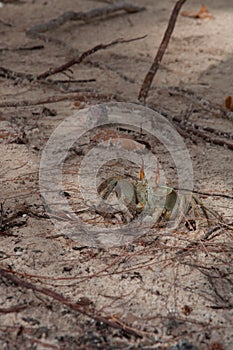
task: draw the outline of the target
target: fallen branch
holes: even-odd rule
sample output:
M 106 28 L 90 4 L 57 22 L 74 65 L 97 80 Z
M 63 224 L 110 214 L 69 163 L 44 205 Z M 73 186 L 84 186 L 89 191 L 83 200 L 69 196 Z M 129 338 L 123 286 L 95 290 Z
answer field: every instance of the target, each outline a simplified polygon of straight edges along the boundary
M 180 188 L 180 190 L 190 192 L 201 195 L 206 196 L 225 198 L 233 200 L 233 196 L 225 194 L 219 193 L 213 193 L 205 192 L 197 190 L 191 189 L 193 190 Z M 174 187 L 175 190 L 179 190 L 179 188 L 178 187 Z
M 208 132 L 212 134 L 214 134 L 220 137 L 226 138 L 228 139 L 232 139 L 233 141 L 233 133 L 231 133 L 223 131 L 207 126 L 200 126 L 194 123 L 189 123 L 188 121 L 188 125 L 190 125 L 195 129 Z M 186 122 L 185 123 L 186 125 Z
M 131 42 L 145 38 L 147 36 L 142 36 L 137 38 L 127 39 L 118 39 L 109 43 L 105 44 L 99 44 L 92 48 L 87 50 L 77 57 L 75 57 L 67 62 L 59 66 L 54 68 L 50 68 L 50 69 L 38 75 L 30 74 L 31 73 L 16 72 L 4 67 L 0 67 L 0 77 L 1 77 L 13 80 L 22 79 L 28 80 L 29 82 L 38 81 L 48 83 L 54 85 L 63 84 L 66 82 L 72 82 L 72 80 L 68 81 L 56 80 L 46 79 L 50 76 L 66 70 L 72 66 L 80 63 L 87 57 L 91 55 L 100 50 L 103 50 L 118 44 Z M 87 80 L 83 80 L 78 82 L 83 82 L 94 81 L 94 79 Z
M 116 2 L 116 3 L 84 12 L 80 12 L 68 11 L 59 16 L 58 17 L 48 21 L 48 22 L 33 26 L 25 33 L 31 37 L 38 37 L 39 33 L 43 33 L 56 28 L 60 26 L 69 21 L 88 21 L 100 17 L 108 16 L 120 11 L 124 11 L 127 13 L 134 13 L 143 11 L 146 7 L 137 6 L 133 4 L 122 2 Z
M 204 130 L 206 131 L 213 132 L 212 128 L 197 126 L 199 125 L 188 122 L 184 122 L 184 124 L 179 118 L 175 117 L 173 117 L 172 120 L 179 125 L 180 128 L 190 132 L 191 133 L 205 140 L 206 141 L 216 145 L 222 146 L 231 150 L 233 150 L 233 143 L 220 139 L 215 138 L 208 135 L 204 132 Z M 229 133 L 229 139 L 231 135 Z M 214 131 L 216 132 L 215 128 Z M 220 132 L 219 132 L 220 134 L 222 133 Z
M 52 96 L 40 99 L 34 100 L 11 101 L 0 102 L 0 108 L 15 107 L 25 107 L 44 104 L 55 103 L 62 101 L 87 101 L 90 99 L 94 99 L 103 101 L 103 100 L 107 101 L 114 100 L 121 102 L 123 101 L 123 98 L 117 96 L 112 94 L 103 94 L 87 92 L 85 93 L 78 93 L 65 95 Z
M 62 91 L 64 91 L 68 93 L 81 92 L 95 92 L 95 90 L 90 88 L 86 88 L 84 89 L 80 87 L 69 88 L 68 85 L 80 83 L 85 83 L 94 82 L 97 80 L 92 78 L 93 79 L 74 79 L 60 80 L 44 79 L 39 80 L 40 83 L 48 85 L 57 87 Z M 0 77 L 13 80 L 15 81 L 22 80 L 26 80 L 30 82 L 37 82 L 37 76 L 29 73 L 20 72 L 16 72 L 4 67 L 0 67 Z
M 2 77 L 8 79 L 14 80 L 21 79 L 25 79 L 29 81 L 30 82 L 34 80 L 35 80 L 35 76 L 32 74 L 28 73 L 16 72 L 4 67 L 0 67 L 0 77 Z
M 152 107 L 154 106 L 148 105 L 148 107 L 154 110 L 155 110 L 161 114 L 172 122 L 175 122 L 179 127 L 182 130 L 189 131 L 189 137 L 191 133 L 201 138 L 207 142 L 209 142 L 216 145 L 222 146 L 231 150 L 233 150 L 233 143 L 220 139 L 217 139 L 205 133 L 204 130 L 211 133 L 217 134 L 217 130 L 210 127 L 203 127 L 191 122 L 181 120 L 177 117 L 168 115 L 169 114 L 165 112 L 154 108 Z M 230 133 L 226 133 L 219 131 L 219 136 L 222 136 L 227 138 L 232 139 L 232 134 Z
M 17 52 L 18 51 L 32 51 L 44 49 L 44 45 L 33 45 L 35 46 L 24 47 L 12 48 L 6 47 L 0 48 L 0 52 L 5 51 Z
M 127 43 L 142 39 L 146 37 L 146 35 L 130 39 L 118 39 L 109 43 L 105 44 L 99 44 L 90 49 L 87 50 L 77 57 L 75 57 L 67 62 L 57 67 L 53 68 L 51 68 L 43 73 L 38 75 L 37 78 L 38 80 L 43 79 L 45 79 L 50 76 L 66 70 L 72 66 L 76 64 L 80 64 L 85 58 L 91 55 L 100 50 L 103 50 L 110 47 L 114 46 L 118 44 Z
M 229 110 L 219 104 L 214 103 L 211 101 L 203 98 L 203 96 L 199 96 L 194 92 L 188 89 L 186 89 L 182 87 L 174 86 L 176 87 L 169 87 L 165 89 L 168 90 L 170 94 L 181 96 L 183 97 L 183 96 L 195 103 L 199 105 L 205 110 L 219 115 L 223 118 L 228 120 L 233 121 L 233 113 Z
M 91 318 L 94 320 L 116 329 L 119 329 L 130 335 L 141 338 L 142 336 L 139 331 L 137 331 L 129 327 L 122 323 L 118 319 L 112 318 L 108 318 L 95 313 L 91 309 L 86 307 L 79 303 L 73 303 L 67 299 L 62 295 L 47 288 L 36 285 L 26 281 L 13 275 L 13 272 L 10 272 L 0 267 L 0 275 L 4 278 L 18 286 L 22 288 L 25 288 L 42 294 L 52 298 L 52 299 L 57 301 L 71 309 L 75 311 Z
M 233 227 L 232 224 L 233 223 L 227 224 L 220 222 L 218 226 L 213 227 L 207 232 L 198 240 L 196 240 L 190 243 L 185 247 L 182 247 L 184 248 L 177 250 L 175 254 L 178 255 L 188 252 L 190 253 L 190 250 L 196 248 L 202 244 L 214 238 L 218 235 L 222 234 L 226 231 L 223 229 L 228 229 L 232 230 Z M 215 235 L 211 235 L 214 233 L 216 233 Z
M 148 95 L 149 90 L 155 75 L 159 67 L 169 42 L 176 23 L 177 17 L 182 6 L 186 1 L 187 0 L 179 0 L 175 5 L 169 20 L 168 25 L 163 38 L 156 55 L 148 73 L 147 73 L 142 85 L 139 93 L 138 98 L 140 101 L 145 102 L 146 99 Z
M 24 304 L 22 305 L 17 305 L 7 308 L 0 308 L 0 314 L 3 313 L 3 314 L 14 313 L 20 312 L 26 309 L 27 307 L 28 306 Z

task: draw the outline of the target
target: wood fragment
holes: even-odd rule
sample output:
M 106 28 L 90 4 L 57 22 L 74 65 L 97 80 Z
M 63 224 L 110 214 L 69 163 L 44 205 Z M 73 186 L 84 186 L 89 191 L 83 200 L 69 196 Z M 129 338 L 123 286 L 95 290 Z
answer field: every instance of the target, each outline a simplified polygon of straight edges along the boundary
M 78 303 L 73 303 L 69 300 L 64 297 L 63 295 L 53 291 L 51 289 L 40 286 L 29 282 L 15 276 L 13 271 L 9 271 L 5 269 L 0 267 L 0 275 L 4 278 L 16 285 L 22 288 L 28 289 L 39 293 L 45 295 L 62 304 L 75 311 L 93 319 L 94 320 L 102 323 L 110 327 L 124 331 L 126 334 L 141 338 L 142 336 L 140 332 L 128 326 L 113 318 L 108 318 L 99 314 L 93 310 L 86 307 Z
M 174 7 L 168 23 L 168 25 L 163 38 L 153 62 L 144 80 L 139 93 L 138 98 L 139 101 L 145 102 L 146 99 L 148 95 L 149 90 L 153 80 L 156 73 L 159 68 L 161 62 L 164 55 L 174 29 L 179 12 L 182 6 L 186 1 L 187 0 L 180 0 L 178 1 L 177 1 Z
M 225 99 L 225 107 L 231 111 L 233 111 L 233 100 L 232 96 L 227 96 Z

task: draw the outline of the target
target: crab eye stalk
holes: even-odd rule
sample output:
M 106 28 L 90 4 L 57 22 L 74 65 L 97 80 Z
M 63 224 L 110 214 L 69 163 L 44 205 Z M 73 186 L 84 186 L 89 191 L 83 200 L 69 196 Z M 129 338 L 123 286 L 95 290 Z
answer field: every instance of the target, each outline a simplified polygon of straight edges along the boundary
M 141 182 L 145 177 L 144 166 L 144 162 L 142 159 L 142 164 L 140 169 L 139 178 Z
M 160 172 L 158 158 L 157 161 L 157 167 L 155 179 L 155 184 L 158 185 L 159 184 L 160 176 Z

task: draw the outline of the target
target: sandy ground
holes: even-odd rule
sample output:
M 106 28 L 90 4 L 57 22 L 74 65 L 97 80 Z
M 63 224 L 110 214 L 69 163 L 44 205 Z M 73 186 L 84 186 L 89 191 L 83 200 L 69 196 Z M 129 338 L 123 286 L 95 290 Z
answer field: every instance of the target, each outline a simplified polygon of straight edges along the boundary
M 26 31 L 34 25 L 46 22 L 68 10 L 79 12 L 107 5 L 107 1 L 42 1 L 27 0 L 23 1 L 6 1 L 0 11 L 0 25 L 1 41 L 0 48 L 1 66 L 16 72 L 39 74 L 100 43 L 107 43 L 119 38 L 130 38 L 147 35 L 144 39 L 111 47 L 89 57 L 81 64 L 72 66 L 68 72 L 55 75 L 50 79 L 94 80 L 95 81 L 58 84 L 6 77 L 0 76 L 1 103 L 8 102 L 0 111 L 1 195 L 1 235 L 0 256 L 2 268 L 0 300 L 0 349 L 13 349 L 188 349 L 233 350 L 233 330 L 232 227 L 221 227 L 215 217 L 209 228 L 200 212 L 193 220 L 197 228 L 188 229 L 183 222 L 173 234 L 164 235 L 155 227 L 146 235 L 119 247 L 104 248 L 92 247 L 78 239 L 74 240 L 55 228 L 53 220 L 48 217 L 39 186 L 39 171 L 42 152 L 53 131 L 70 115 L 100 102 L 106 102 L 105 95 L 113 101 L 136 102 L 139 90 L 160 43 L 175 1 L 169 0 L 138 0 L 135 4 L 146 7 L 146 11 L 130 14 L 120 12 L 115 15 L 86 22 L 71 21 L 43 34 L 53 39 L 46 42 L 26 36 Z M 160 68 L 157 73 L 147 100 L 149 106 L 168 116 L 183 119 L 191 109 L 189 121 L 198 125 L 216 129 L 219 133 L 206 133 L 209 139 L 198 136 L 189 129 L 181 128 L 180 124 L 174 122 L 174 126 L 180 133 L 191 157 L 194 174 L 194 190 L 209 194 L 200 196 L 206 206 L 219 212 L 227 223 L 232 223 L 233 173 L 232 149 L 226 148 L 226 143 L 233 143 L 233 116 L 223 110 L 225 97 L 233 94 L 233 20 L 233 3 L 229 0 L 206 0 L 205 4 L 214 17 L 213 19 L 197 19 L 180 16 Z M 81 161 L 103 136 L 95 130 L 93 135 L 88 134 L 76 142 L 66 158 L 62 191 L 76 211 L 83 208 L 76 174 Z M 158 142 L 153 142 L 149 136 L 134 132 L 133 138 L 158 155 L 170 187 L 177 184 L 174 167 L 170 158 Z M 33 101 L 45 100 L 50 96 L 66 96 L 64 101 L 31 105 Z M 186 3 L 182 10 L 198 12 L 201 2 L 192 0 Z M 101 227 L 101 215 L 88 214 L 84 219 Z M 84 99 L 77 97 L 76 101 L 67 98 L 75 93 L 86 95 Z M 66 298 L 60 300 L 53 294 L 48 294 L 48 289 Z M 217 228 L 208 238 L 202 239 L 211 228 Z M 104 222 L 110 231 L 113 223 L 104 218 Z M 127 163 L 125 171 L 130 173 L 132 164 Z M 222 140 L 223 145 L 214 144 L 213 140 Z M 87 94 L 101 93 L 96 99 Z M 123 131 L 121 137 L 133 137 Z M 15 276 L 21 280 L 11 280 L 8 276 Z M 32 286 L 48 288 L 39 291 Z M 101 175 L 109 174 L 105 168 Z M 134 176 L 138 172 L 137 168 L 132 171 Z M 20 284 L 22 280 L 32 284 Z

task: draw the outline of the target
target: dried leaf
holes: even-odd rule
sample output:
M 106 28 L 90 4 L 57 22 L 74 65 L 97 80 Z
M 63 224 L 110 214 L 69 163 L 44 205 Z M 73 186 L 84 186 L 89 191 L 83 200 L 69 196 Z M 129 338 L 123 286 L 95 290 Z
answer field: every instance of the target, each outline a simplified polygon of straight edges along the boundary
M 233 100 L 232 96 L 227 96 L 225 99 L 225 107 L 231 111 L 233 111 Z
M 200 9 L 199 12 L 195 13 L 189 12 L 190 11 L 185 11 L 181 12 L 181 15 L 186 17 L 198 19 L 213 19 L 214 17 L 207 9 L 205 5 L 203 4 Z
M 182 311 L 185 316 L 186 316 L 190 315 L 193 310 L 192 307 L 188 306 L 189 305 L 185 305 L 182 307 Z

